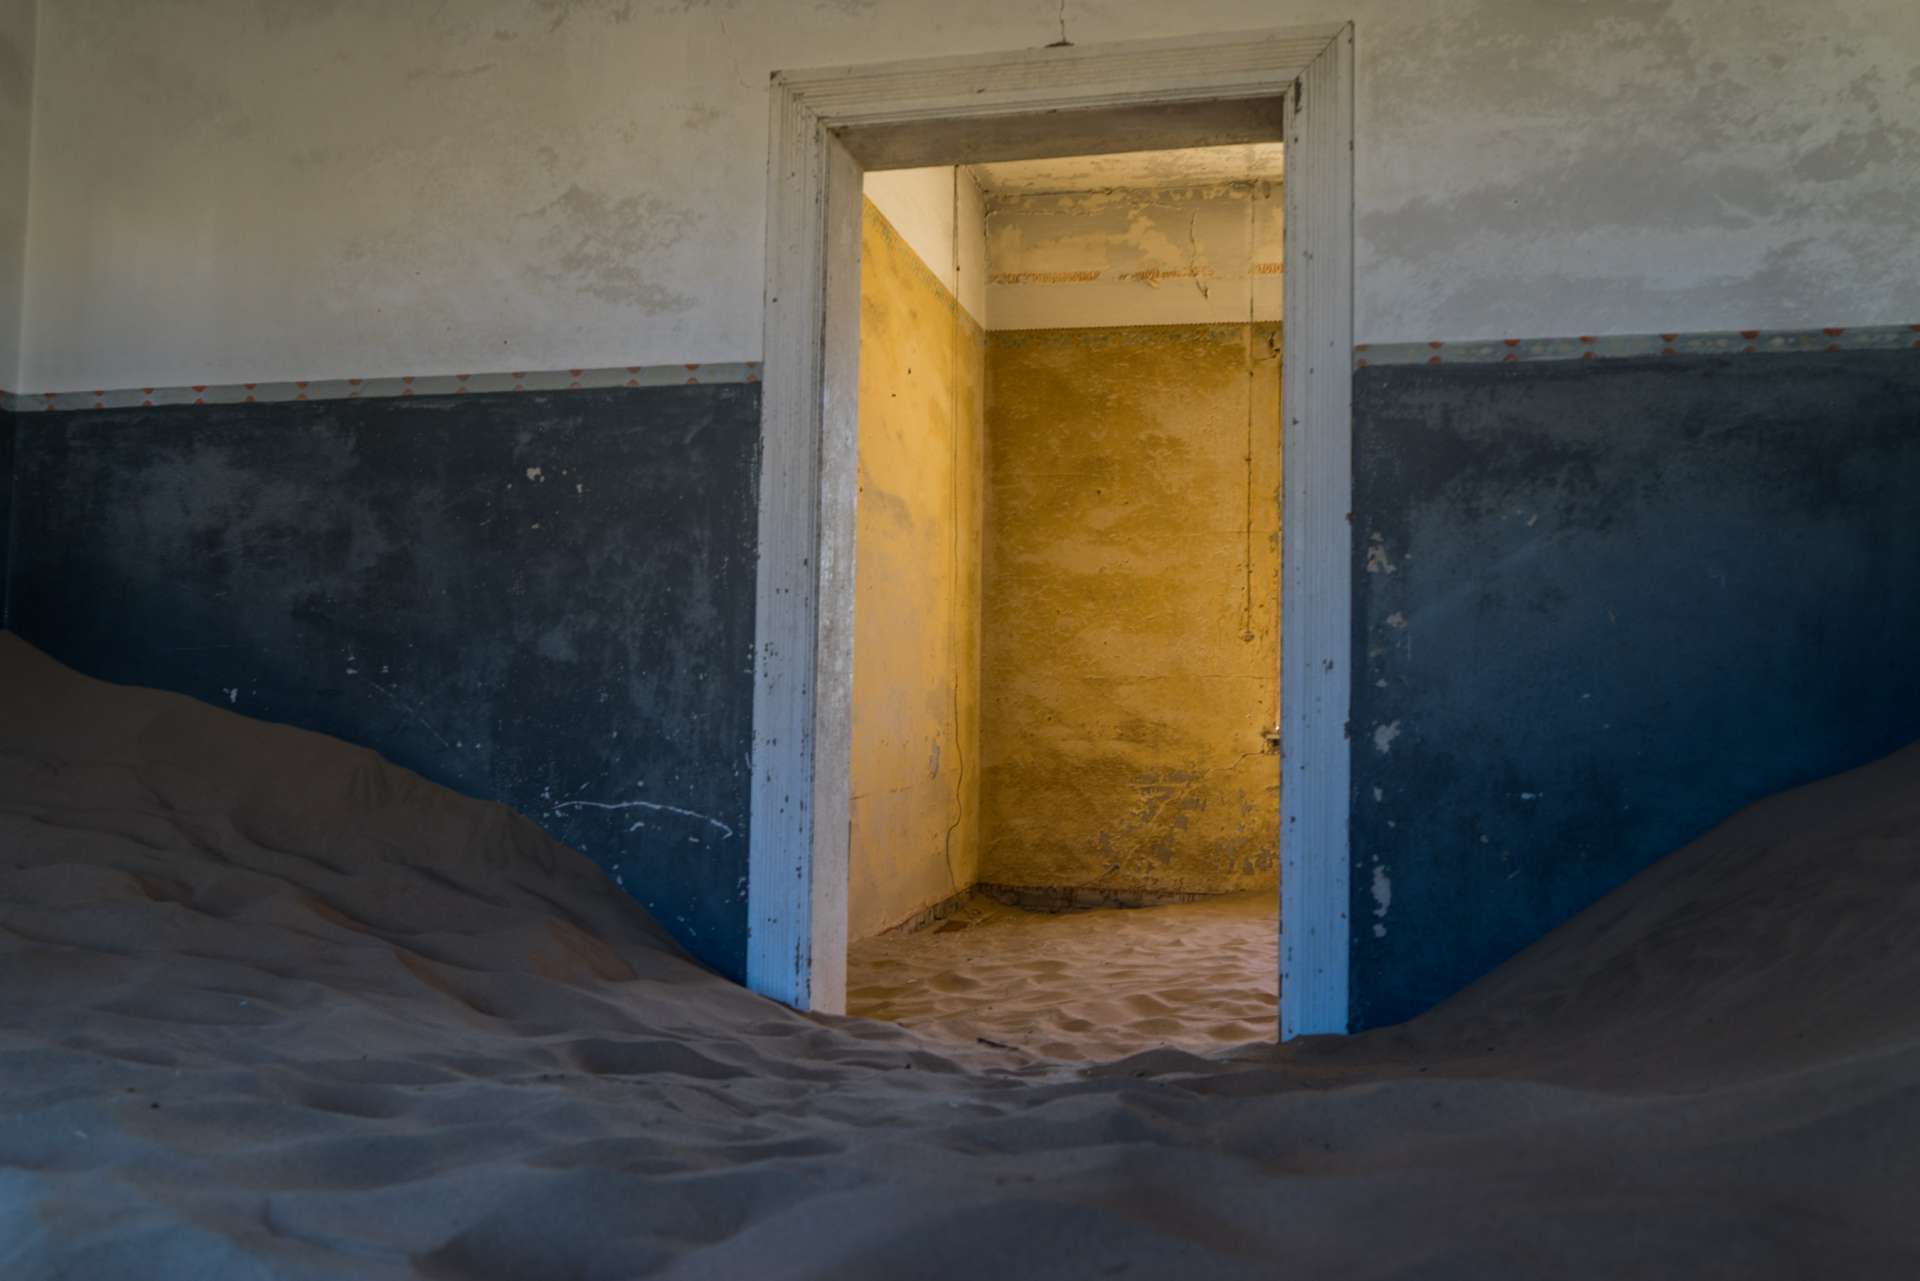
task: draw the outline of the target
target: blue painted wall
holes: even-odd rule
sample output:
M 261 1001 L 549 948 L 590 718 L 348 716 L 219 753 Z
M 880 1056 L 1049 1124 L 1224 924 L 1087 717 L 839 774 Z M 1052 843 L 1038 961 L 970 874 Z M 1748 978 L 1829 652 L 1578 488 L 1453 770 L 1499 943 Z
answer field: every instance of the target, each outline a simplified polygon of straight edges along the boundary
M 1920 351 L 1631 359 L 1520 365 L 1384 366 L 1355 374 L 1352 1020 L 1356 1029 L 1400 1021 L 1445 998 L 1639 870 L 1760 797 L 1868 761 L 1920 737 Z
M 1355 376 L 1353 1024 L 1394 1023 L 1442 999 L 1648 864 L 1757 798 L 1887 753 L 1920 731 L 1920 352 L 1858 352 L 1364 369 Z M 515 806 L 606 866 L 699 956 L 736 978 L 744 965 L 758 394 L 751 384 L 23 415 L 12 419 L 11 625 L 27 639 L 93 676 L 169 688 L 366 744 L 440 782 Z
M 0 626 L 5 626 L 10 578 L 10 558 L 13 536 L 11 517 L 14 473 L 14 414 L 0 409 Z
M 759 388 L 744 384 L 34 414 L 16 419 L 11 627 L 27 640 L 91 676 L 172 690 L 364 744 L 438 782 L 515 807 L 605 866 L 700 958 L 735 978 L 743 971 Z

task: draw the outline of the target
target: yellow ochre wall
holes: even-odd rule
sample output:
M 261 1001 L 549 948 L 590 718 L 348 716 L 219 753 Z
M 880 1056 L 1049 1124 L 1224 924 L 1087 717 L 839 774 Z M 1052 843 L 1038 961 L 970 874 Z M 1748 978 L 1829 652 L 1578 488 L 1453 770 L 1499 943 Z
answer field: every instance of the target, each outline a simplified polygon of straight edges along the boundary
M 863 206 L 851 804 L 849 935 L 857 939 L 879 932 L 975 883 L 978 871 L 981 530 L 984 334 L 870 201 Z
M 1262 737 L 1277 713 L 1279 421 L 1279 325 L 1256 323 L 995 331 L 988 333 L 987 494 L 983 612 L 981 881 L 994 884 L 1112 892 L 1119 899 L 1254 889 L 1276 883 L 1278 760 Z

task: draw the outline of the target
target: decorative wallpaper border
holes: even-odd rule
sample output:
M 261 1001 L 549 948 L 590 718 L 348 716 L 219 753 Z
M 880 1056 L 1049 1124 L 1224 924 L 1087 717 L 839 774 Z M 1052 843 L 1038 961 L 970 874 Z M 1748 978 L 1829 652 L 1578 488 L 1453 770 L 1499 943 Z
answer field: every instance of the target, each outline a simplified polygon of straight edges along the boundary
M 0 389 L 0 409 L 23 413 L 39 410 L 115 409 L 165 405 L 207 405 L 494 393 L 562 391 L 576 389 L 758 382 L 760 362 L 714 362 L 582 369 L 305 380 L 252 383 L 169 386 L 29 394 Z
M 0 410 L 19 412 L 333 400 L 701 384 L 752 383 L 761 379 L 760 362 L 746 361 L 500 372 L 185 385 L 37 393 L 23 393 L 0 388 Z M 1920 349 L 1920 324 L 1773 331 L 1752 330 L 1681 333 L 1358 344 L 1354 349 L 1354 367 L 1538 362 L 1661 356 Z
M 1633 357 L 1868 350 L 1920 349 L 1920 324 L 1768 331 L 1752 330 L 1710 332 L 1424 342 L 1356 345 L 1355 369 L 1376 365 L 1520 363 Z

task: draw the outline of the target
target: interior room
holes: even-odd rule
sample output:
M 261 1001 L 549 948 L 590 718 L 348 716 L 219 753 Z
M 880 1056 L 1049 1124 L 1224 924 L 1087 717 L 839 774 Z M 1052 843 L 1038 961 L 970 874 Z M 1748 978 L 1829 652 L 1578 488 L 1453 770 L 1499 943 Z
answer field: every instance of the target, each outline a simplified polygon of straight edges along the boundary
M 1071 1059 L 1108 1057 L 1165 1044 L 1201 1049 L 1272 1037 L 1276 982 L 1282 145 L 1274 142 L 868 173 L 862 227 L 848 976 L 850 1012 Z
M 1920 74 L 1915 0 L 995 0 L 0 0 L 0 1281 L 1261 1281 L 1297 1274 L 1378 1281 L 1920 1278 Z

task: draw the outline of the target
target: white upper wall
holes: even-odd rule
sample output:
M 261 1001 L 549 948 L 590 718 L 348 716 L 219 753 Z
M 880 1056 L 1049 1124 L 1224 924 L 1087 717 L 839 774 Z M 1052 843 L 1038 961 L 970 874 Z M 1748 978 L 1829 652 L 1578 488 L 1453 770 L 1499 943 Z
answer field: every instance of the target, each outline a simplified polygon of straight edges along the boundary
M 994 329 L 1279 321 L 1282 309 L 1283 200 L 1279 183 L 1251 181 L 1192 188 L 1100 191 L 989 197 L 987 205 L 987 324 Z
M 33 89 L 35 0 L 0 0 L 0 390 L 19 387 L 19 361 L 28 206 L 28 185 Z
M 982 192 L 970 174 L 963 169 L 952 166 L 871 172 L 864 176 L 864 193 L 977 324 L 986 324 L 985 217 Z
M 195 0 L 46 0 L 39 27 L 23 388 L 35 390 L 758 358 L 761 342 L 768 74 L 776 69 L 1037 47 L 1058 39 L 1058 4 L 1033 0 L 830 0 L 799 6 L 775 0 Z M 1920 5 L 1908 0 L 1759 4 L 1749 0 L 1199 0 L 1107 0 L 1067 8 L 1068 37 L 1079 43 L 1353 19 L 1358 49 L 1356 338 L 1363 341 L 1920 322 Z

